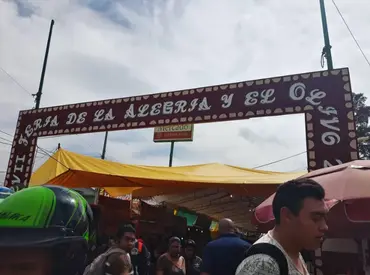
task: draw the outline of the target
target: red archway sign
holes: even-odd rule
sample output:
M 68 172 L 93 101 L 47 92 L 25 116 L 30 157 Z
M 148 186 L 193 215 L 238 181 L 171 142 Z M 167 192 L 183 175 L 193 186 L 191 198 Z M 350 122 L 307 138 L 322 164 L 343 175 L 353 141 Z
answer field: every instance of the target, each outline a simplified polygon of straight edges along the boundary
M 135 129 L 183 123 L 203 123 L 238 120 L 256 117 L 294 114 L 301 113 L 305 114 L 307 148 L 307 159 L 309 170 L 317 169 L 350 161 L 358 158 L 356 133 L 349 73 L 348 67 L 329 71 L 321 71 L 234 83 L 155 94 L 113 99 L 20 111 L 9 161 L 5 182 L 6 186 L 18 190 L 28 186 L 38 137 L 87 133 L 96 132 Z M 282 131 L 294 131 L 294 129 L 282 129 Z

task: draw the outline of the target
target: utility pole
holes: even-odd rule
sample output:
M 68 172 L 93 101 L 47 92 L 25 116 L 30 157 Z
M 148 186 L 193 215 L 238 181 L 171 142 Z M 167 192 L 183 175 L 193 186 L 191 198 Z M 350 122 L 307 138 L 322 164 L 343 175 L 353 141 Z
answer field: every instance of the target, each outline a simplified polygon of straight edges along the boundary
M 46 69 L 48 58 L 50 45 L 53 28 L 54 24 L 54 20 L 51 20 L 51 22 L 49 32 L 46 49 L 44 59 L 43 64 L 40 81 L 38 91 L 35 95 L 34 93 L 35 99 L 35 109 L 39 109 L 40 105 L 44 80 Z
M 175 142 L 173 141 L 171 141 L 171 144 L 169 158 L 169 167 L 172 167 L 173 157 L 174 150 L 174 146 Z
M 333 62 L 332 58 L 330 41 L 329 36 L 327 21 L 326 15 L 325 6 L 324 0 L 319 0 L 320 4 L 320 8 L 321 14 L 322 24 L 324 40 L 325 45 L 322 52 L 322 58 L 326 58 L 328 70 L 332 70 L 333 68 Z
M 103 146 L 102 150 L 101 159 L 103 160 L 105 159 L 106 151 L 108 136 L 108 131 L 106 131 L 105 134 Z M 96 188 L 95 193 L 94 203 L 97 204 L 98 204 L 99 199 L 100 191 L 101 188 Z
M 107 144 L 108 134 L 108 130 L 107 132 L 106 130 L 105 135 L 103 146 L 101 157 L 101 159 L 105 160 L 103 159 L 105 159 L 106 151 Z

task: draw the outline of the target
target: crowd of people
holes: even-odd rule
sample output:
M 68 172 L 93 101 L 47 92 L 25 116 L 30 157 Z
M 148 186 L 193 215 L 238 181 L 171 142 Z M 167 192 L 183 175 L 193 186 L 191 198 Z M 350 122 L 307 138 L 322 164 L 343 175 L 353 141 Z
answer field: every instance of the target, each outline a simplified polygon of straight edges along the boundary
M 204 246 L 202 257 L 196 255 L 196 243 L 192 240 L 183 241 L 176 236 L 169 238 L 167 251 L 161 255 L 151 255 L 143 241 L 137 237 L 134 226 L 130 224 L 123 224 L 118 229 L 117 235 L 100 254 L 91 258 L 92 252 L 96 253 L 96 230 L 93 225 L 93 214 L 86 200 L 78 193 L 67 188 L 46 185 L 24 189 L 9 196 L 0 203 L 0 275 L 123 275 L 272 275 L 276 274 L 305 275 L 309 274 L 301 253 L 303 249 L 312 250 L 319 246 L 327 229 L 326 220 L 327 209 L 324 202 L 325 192 L 320 185 L 309 179 L 289 181 L 278 188 L 273 203 L 273 209 L 276 221 L 276 227 L 252 245 L 240 238 L 232 220 L 226 218 L 219 221 L 219 237 Z

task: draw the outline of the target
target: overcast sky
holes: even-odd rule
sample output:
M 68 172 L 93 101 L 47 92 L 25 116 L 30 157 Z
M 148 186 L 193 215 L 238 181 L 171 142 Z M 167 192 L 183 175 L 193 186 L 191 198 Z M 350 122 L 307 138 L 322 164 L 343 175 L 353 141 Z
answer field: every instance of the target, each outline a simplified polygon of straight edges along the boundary
M 34 103 L 30 93 L 37 92 L 45 47 L 51 18 L 56 19 L 42 98 L 41 106 L 56 105 L 102 99 L 152 93 L 311 71 L 321 70 L 320 57 L 323 45 L 319 1 L 312 0 L 129 0 L 0 0 L 0 68 L 0 130 L 13 135 L 19 110 L 32 108 Z M 305 151 L 304 124 L 303 115 L 294 115 L 195 126 L 194 142 L 175 144 L 174 165 L 217 162 L 248 167 L 258 166 Z M 169 144 L 156 144 L 152 143 L 153 129 L 110 132 L 107 151 L 108 159 L 132 164 L 168 165 Z M 370 68 L 360 53 L 331 1 L 327 0 L 326 4 L 333 58 L 335 67 L 350 67 L 353 92 L 361 92 L 370 97 L 368 83 Z M 366 54 L 370 57 L 370 0 L 335 0 Z M 101 153 L 104 133 L 39 139 L 40 147 L 53 151 L 59 142 L 65 149 L 98 157 Z M 263 168 L 268 170 L 293 171 L 306 169 L 306 155 L 301 155 Z M 12 138 L 0 132 L 0 171 L 6 171 L 10 148 L 6 140 Z M 37 154 L 36 167 L 47 158 Z M 23 90 L 4 70 L 27 90 Z M 5 173 L 0 173 L 1 184 Z

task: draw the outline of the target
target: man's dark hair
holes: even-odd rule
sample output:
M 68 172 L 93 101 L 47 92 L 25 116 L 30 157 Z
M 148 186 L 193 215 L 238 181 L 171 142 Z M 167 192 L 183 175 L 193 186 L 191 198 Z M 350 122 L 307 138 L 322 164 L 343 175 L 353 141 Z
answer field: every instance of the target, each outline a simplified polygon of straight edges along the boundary
M 189 239 L 185 241 L 184 245 L 185 249 L 187 247 L 191 247 L 196 248 L 196 244 L 194 240 L 190 239 Z
M 170 245 L 175 242 L 179 242 L 177 243 L 181 244 L 181 242 L 180 238 L 173 236 L 175 237 L 171 237 L 169 240 L 168 244 Z
M 136 231 L 135 228 L 130 224 L 123 224 L 119 226 L 117 233 L 117 238 L 119 239 L 123 237 L 125 233 L 134 233 L 135 235 Z
M 322 186 L 315 181 L 311 179 L 306 178 L 302 178 L 286 182 L 278 187 L 277 191 L 273 200 L 272 206 L 276 224 L 280 224 L 280 212 L 283 207 L 288 208 L 293 214 L 297 216 L 302 208 L 304 199 L 309 198 L 313 198 L 319 200 L 323 200 L 325 197 L 325 192 Z

